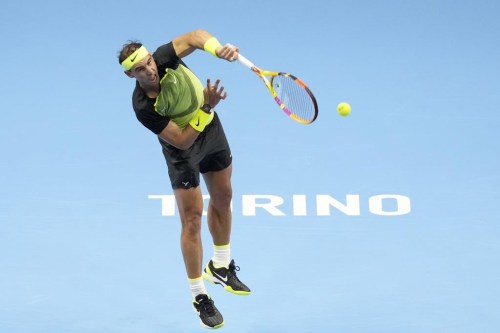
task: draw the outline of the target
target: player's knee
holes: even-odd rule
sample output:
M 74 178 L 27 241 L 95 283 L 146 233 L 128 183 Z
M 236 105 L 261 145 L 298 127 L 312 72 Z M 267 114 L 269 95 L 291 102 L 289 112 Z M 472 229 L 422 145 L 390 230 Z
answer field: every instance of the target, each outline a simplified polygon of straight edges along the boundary
M 183 233 L 190 235 L 197 235 L 200 233 L 201 229 L 201 212 L 190 212 L 192 213 L 185 214 L 182 219 L 182 229 Z
M 226 210 L 230 208 L 232 197 L 232 191 L 231 187 L 226 187 L 222 189 L 220 189 L 214 193 L 212 193 L 210 199 L 210 203 L 217 209 L 222 210 Z

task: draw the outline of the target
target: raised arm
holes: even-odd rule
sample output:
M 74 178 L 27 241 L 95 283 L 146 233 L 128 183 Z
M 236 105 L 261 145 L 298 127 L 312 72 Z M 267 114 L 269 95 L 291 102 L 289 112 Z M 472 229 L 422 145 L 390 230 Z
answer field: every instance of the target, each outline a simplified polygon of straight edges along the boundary
M 191 54 L 195 49 L 204 50 L 218 57 L 230 61 L 236 60 L 240 49 L 230 44 L 220 45 L 219 43 L 211 33 L 201 29 L 198 29 L 177 37 L 173 39 L 173 46 L 177 55 L 181 58 Z

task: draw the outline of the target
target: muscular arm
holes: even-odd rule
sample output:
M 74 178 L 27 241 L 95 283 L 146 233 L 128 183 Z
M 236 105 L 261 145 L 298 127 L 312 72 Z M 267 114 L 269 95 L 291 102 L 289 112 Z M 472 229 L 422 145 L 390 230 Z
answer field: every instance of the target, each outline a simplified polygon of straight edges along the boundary
M 197 49 L 204 50 L 204 46 L 207 40 L 214 36 L 207 31 L 200 29 L 198 29 L 193 31 L 177 37 L 172 41 L 174 49 L 178 57 L 182 58 L 190 54 Z M 236 60 L 239 52 L 239 48 L 229 44 L 217 48 L 216 53 L 219 58 L 224 59 L 230 61 Z
M 204 45 L 207 40 L 213 36 L 209 32 L 199 29 L 198 29 L 191 32 L 184 34 L 173 39 L 172 43 L 178 57 L 182 58 L 190 54 L 197 49 L 203 50 Z

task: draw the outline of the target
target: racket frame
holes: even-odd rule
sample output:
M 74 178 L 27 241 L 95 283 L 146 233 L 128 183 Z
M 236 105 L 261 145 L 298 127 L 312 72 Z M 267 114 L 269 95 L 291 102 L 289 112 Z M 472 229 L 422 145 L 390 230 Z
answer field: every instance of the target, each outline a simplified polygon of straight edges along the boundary
M 317 103 L 312 93 L 303 81 L 288 73 L 262 70 L 257 66 L 241 54 L 238 54 L 238 58 L 239 62 L 248 68 L 260 77 L 269 91 L 271 95 L 280 108 L 290 117 L 296 121 L 303 124 L 310 124 L 316 119 L 317 115 Z M 312 101 L 314 105 L 315 109 L 315 114 L 312 120 L 305 120 L 298 117 L 289 110 L 281 101 L 272 85 L 272 81 L 274 77 L 279 75 L 287 76 L 291 78 L 304 89 L 305 89 Z M 267 77 L 271 78 L 270 82 Z

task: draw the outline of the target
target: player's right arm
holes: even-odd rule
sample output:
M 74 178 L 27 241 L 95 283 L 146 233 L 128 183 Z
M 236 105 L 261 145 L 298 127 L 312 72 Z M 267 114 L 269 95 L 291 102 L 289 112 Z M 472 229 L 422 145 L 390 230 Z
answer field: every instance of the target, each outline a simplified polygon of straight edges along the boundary
M 173 39 L 172 43 L 175 51 L 178 57 L 181 58 L 185 57 L 190 54 L 197 49 L 202 50 L 208 50 L 205 47 L 208 40 L 213 39 L 214 36 L 210 33 L 206 31 L 201 29 L 197 29 L 197 30 L 181 35 Z M 218 47 L 213 50 L 215 56 L 230 61 L 236 60 L 238 58 L 239 48 L 230 44 L 222 45 L 221 46 L 217 40 Z

